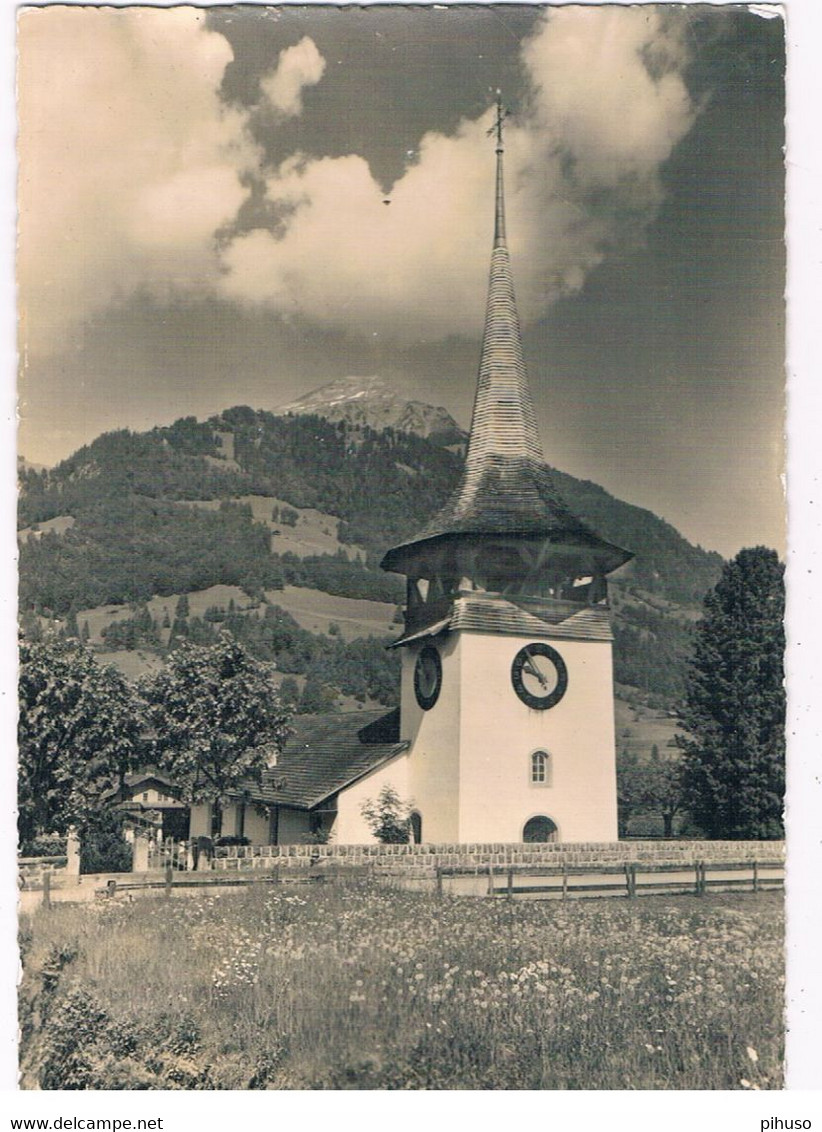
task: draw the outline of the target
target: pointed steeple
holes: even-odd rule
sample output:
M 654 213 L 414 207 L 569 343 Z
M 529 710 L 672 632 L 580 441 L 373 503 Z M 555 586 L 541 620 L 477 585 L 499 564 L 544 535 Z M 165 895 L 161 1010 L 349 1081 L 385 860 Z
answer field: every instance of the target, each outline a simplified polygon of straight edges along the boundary
M 544 459 L 526 369 L 505 228 L 503 124 L 507 115 L 498 92 L 495 122 L 488 134 L 496 134 L 496 178 L 494 235 L 480 364 L 468 448 L 460 483 L 445 506 L 414 540 L 389 550 L 382 561 L 383 568 L 408 574 L 420 552 L 449 537 L 498 538 L 524 536 L 579 550 L 587 568 L 604 575 L 629 559 L 631 554 L 599 538 L 571 513 L 558 493 Z
M 544 463 L 534 408 L 528 384 L 505 229 L 503 157 L 503 125 L 505 114 L 498 91 L 497 116 L 493 131 L 497 133 L 495 217 L 494 235 L 481 357 L 461 499 L 466 500 L 475 491 L 491 457 L 497 456 L 511 460 Z

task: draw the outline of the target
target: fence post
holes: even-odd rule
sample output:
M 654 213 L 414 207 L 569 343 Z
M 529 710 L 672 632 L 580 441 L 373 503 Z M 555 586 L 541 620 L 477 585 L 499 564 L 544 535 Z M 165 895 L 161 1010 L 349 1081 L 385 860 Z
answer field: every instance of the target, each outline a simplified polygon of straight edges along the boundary
M 436 893 L 438 897 L 442 897 L 443 892 L 443 888 L 442 867 L 438 865 L 436 868 Z
M 70 826 L 67 833 L 66 842 L 66 875 L 73 876 L 79 877 L 81 872 L 81 848 L 79 839 L 75 826 Z
M 567 864 L 563 863 L 562 870 L 562 899 L 566 901 L 568 894 L 568 871 Z
M 42 906 L 45 908 L 49 908 L 51 904 L 50 890 L 51 886 L 51 874 L 49 869 L 47 869 L 43 874 L 43 883 Z
M 490 896 L 494 896 L 495 888 L 493 866 L 490 862 L 488 865 L 488 879 L 487 894 Z
M 706 888 L 705 865 L 702 861 L 696 863 L 696 895 L 700 896 L 704 896 L 706 892 Z
M 628 867 L 629 871 L 628 883 L 629 893 L 629 898 L 634 899 L 636 896 L 636 871 L 637 867 L 635 863 L 631 863 Z
M 173 878 L 173 868 L 171 864 L 167 864 L 165 871 L 165 894 L 166 898 L 170 898 Z
M 149 858 L 150 846 L 149 839 L 141 829 L 135 829 L 132 844 L 132 872 L 146 872 L 149 868 Z
M 514 871 L 513 867 L 509 867 L 507 874 L 507 899 L 510 900 L 513 898 L 513 879 Z
M 758 881 L 758 863 L 755 859 L 753 862 L 753 891 L 757 893 L 759 888 Z

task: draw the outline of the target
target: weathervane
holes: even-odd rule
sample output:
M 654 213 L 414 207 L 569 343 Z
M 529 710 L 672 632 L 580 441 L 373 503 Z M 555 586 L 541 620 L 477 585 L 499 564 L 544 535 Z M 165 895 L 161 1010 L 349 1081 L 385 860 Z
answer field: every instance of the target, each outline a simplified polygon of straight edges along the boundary
M 511 115 L 511 111 L 503 107 L 501 91 L 497 88 L 496 95 L 496 118 L 494 124 L 487 130 L 487 137 L 495 133 L 497 137 L 497 153 L 501 153 L 503 149 L 503 127 L 505 119 Z

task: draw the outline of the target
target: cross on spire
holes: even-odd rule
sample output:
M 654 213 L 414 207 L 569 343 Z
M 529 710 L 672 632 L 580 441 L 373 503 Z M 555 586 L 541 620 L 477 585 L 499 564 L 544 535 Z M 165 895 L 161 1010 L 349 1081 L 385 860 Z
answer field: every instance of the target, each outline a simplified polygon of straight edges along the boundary
M 503 106 L 501 90 L 496 90 L 496 118 L 494 123 L 487 132 L 489 136 L 496 133 L 497 145 L 496 152 L 499 154 L 503 152 L 503 129 L 505 120 L 509 117 L 511 112 Z

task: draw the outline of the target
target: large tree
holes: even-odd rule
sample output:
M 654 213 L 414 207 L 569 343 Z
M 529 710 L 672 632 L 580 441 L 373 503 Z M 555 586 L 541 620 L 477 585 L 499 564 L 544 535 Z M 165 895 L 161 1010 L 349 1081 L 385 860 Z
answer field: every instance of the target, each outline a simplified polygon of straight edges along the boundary
M 781 837 L 785 773 L 784 604 L 784 570 L 775 552 L 763 547 L 744 549 L 724 567 L 719 583 L 706 595 L 702 620 L 696 625 L 694 653 L 689 665 L 686 700 L 681 720 L 686 735 L 679 741 L 684 753 L 683 779 L 687 804 L 693 818 L 709 837 L 737 839 Z
M 65 832 L 69 824 L 84 829 L 101 804 L 102 794 L 117 784 L 138 758 L 141 721 L 139 704 L 128 682 L 114 668 L 98 664 L 91 652 L 78 641 L 53 638 L 20 642 L 18 745 L 19 774 L 18 778 L 19 830 L 23 843 L 41 832 Z
M 158 768 L 166 772 L 189 803 L 210 802 L 218 806 L 249 777 L 258 781 L 275 752 L 281 749 L 289 735 L 288 711 L 283 707 L 271 679 L 272 666 L 253 659 L 240 644 L 225 633 L 215 645 L 205 646 L 182 643 L 169 657 L 163 669 L 141 681 L 140 690 L 147 704 L 148 718 L 155 734 L 155 757 Z
M 674 818 L 684 809 L 684 792 L 682 778 L 682 766 L 679 760 L 660 759 L 657 752 L 656 758 L 653 754 L 646 766 L 645 796 L 649 811 L 654 811 L 660 814 L 663 820 L 663 837 L 672 838 Z

